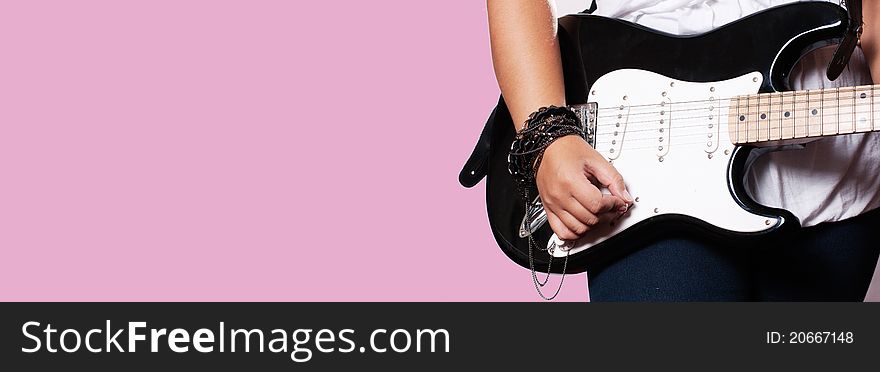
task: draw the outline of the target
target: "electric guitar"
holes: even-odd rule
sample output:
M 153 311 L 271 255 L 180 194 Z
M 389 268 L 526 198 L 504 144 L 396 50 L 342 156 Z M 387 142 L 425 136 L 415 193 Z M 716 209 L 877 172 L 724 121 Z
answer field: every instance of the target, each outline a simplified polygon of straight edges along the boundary
M 570 15 L 560 19 L 559 38 L 562 51 L 567 99 L 583 122 L 587 141 L 622 173 L 635 203 L 624 216 L 600 222 L 576 242 L 558 241 L 549 226 L 539 198 L 523 202 L 507 169 L 507 156 L 515 131 L 503 99 L 492 114 L 475 152 L 460 176 L 461 183 L 470 187 L 487 174 L 487 206 L 491 228 L 500 247 L 515 262 L 529 269 L 529 234 L 537 244 L 533 257 L 536 270 L 560 273 L 563 269 L 563 257 L 568 256 L 567 273 L 583 272 L 593 263 L 624 253 L 626 249 L 674 231 L 705 235 L 718 241 L 740 241 L 799 228 L 799 220 L 788 211 L 759 205 L 746 194 L 742 180 L 748 155 L 755 148 L 791 141 L 880 130 L 880 85 L 790 92 L 786 81 L 794 65 L 805 54 L 817 48 L 838 43 L 847 27 L 849 17 L 843 8 L 827 2 L 800 2 L 768 9 L 703 34 L 688 36 L 669 35 L 630 22 L 585 14 Z M 559 257 L 550 266 L 551 257 Z

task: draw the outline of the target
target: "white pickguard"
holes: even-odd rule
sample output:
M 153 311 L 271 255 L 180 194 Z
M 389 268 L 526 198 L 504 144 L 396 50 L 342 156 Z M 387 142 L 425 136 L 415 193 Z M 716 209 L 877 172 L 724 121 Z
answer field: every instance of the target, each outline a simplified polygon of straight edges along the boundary
M 549 243 L 562 249 L 552 249 L 553 256 L 563 257 L 567 252 L 573 254 L 593 246 L 643 220 L 665 214 L 681 214 L 691 216 L 723 229 L 739 232 L 758 232 L 770 229 L 783 222 L 780 218 L 761 216 L 746 211 L 733 199 L 728 187 L 728 163 L 734 148 L 728 133 L 728 99 L 734 96 L 757 93 L 762 83 L 762 74 L 755 72 L 722 82 L 698 83 L 681 81 L 643 70 L 623 69 L 603 75 L 592 87 L 588 101 L 598 103 L 596 149 L 608 159 L 624 177 L 628 190 L 636 201 L 626 214 L 615 221 L 603 220 L 577 241 L 563 243 L 554 235 Z

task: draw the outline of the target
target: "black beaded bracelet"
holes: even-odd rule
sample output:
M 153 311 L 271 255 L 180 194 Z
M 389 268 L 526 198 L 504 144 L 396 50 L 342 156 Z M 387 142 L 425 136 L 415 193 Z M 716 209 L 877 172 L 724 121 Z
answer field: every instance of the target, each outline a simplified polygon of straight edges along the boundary
M 530 115 L 522 129 L 517 133 L 512 143 L 508 159 L 508 169 L 524 198 L 528 197 L 527 189 L 534 184 L 538 168 L 547 147 L 559 138 L 570 135 L 584 136 L 584 131 L 576 114 L 567 107 L 550 106 L 541 108 Z

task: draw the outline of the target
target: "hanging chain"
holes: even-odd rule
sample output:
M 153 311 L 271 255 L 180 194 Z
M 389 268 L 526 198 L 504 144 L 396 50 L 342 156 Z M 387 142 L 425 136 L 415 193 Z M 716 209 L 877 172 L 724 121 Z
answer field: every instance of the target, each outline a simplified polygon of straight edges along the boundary
M 548 301 L 553 300 L 560 293 L 566 274 L 569 252 L 567 251 L 565 256 L 561 279 L 553 295 L 549 297 L 541 290 L 549 281 L 551 274 L 551 267 L 553 259 L 552 250 L 556 248 L 555 241 L 553 247 L 547 250 L 550 255 L 547 266 L 547 274 L 543 281 L 538 280 L 534 262 L 533 251 L 536 246 L 532 233 L 531 226 L 532 222 L 528 212 L 528 190 L 524 190 L 524 195 L 526 215 L 525 218 L 525 225 L 528 233 L 527 237 L 529 258 L 529 262 L 531 274 L 535 288 L 541 298 Z
M 557 139 L 569 135 L 577 135 L 585 138 L 584 128 L 580 123 L 580 118 L 568 107 L 547 106 L 539 109 L 531 114 L 512 142 L 508 159 L 508 170 L 513 178 L 524 201 L 525 217 L 525 228 L 528 233 L 527 238 L 530 270 L 535 287 L 540 297 L 548 301 L 555 298 L 560 292 L 566 274 L 569 252 L 566 253 L 561 280 L 553 295 L 548 297 L 541 289 L 548 283 L 552 272 L 553 252 L 559 247 L 553 241 L 548 249 L 550 256 L 547 265 L 547 275 L 542 281 L 538 279 L 535 267 L 533 251 L 536 247 L 531 226 L 533 221 L 529 215 L 529 185 L 536 185 L 537 171 L 543 157 L 544 150 Z

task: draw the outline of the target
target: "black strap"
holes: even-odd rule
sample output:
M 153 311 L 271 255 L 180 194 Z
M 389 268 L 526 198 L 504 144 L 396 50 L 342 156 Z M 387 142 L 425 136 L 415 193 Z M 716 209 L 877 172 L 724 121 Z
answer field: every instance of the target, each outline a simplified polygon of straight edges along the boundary
M 481 179 L 485 177 L 488 171 L 488 162 L 491 139 L 492 131 L 494 126 L 496 114 L 499 106 L 502 106 L 503 98 L 499 98 L 499 104 L 493 110 L 485 124 L 481 134 L 476 144 L 474 149 L 462 169 L 459 175 L 459 181 L 462 186 L 470 188 L 479 183 Z
M 591 7 L 581 13 L 593 14 L 592 13 L 597 9 L 597 5 L 596 0 L 593 0 L 590 6 Z
M 846 0 L 846 6 L 849 19 L 846 32 L 841 42 L 835 52 L 826 70 L 826 76 L 832 81 L 837 79 L 846 67 L 853 52 L 858 42 L 863 29 L 862 6 L 861 0 Z

